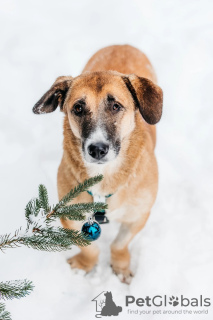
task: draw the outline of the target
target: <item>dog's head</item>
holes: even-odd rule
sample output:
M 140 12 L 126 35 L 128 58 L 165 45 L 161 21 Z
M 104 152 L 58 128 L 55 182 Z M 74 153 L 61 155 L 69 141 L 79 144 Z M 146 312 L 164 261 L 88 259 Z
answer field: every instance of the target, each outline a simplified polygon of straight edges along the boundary
M 102 71 L 98 72 L 87 72 L 75 78 L 69 77 L 59 77 L 48 91 L 42 97 L 36 104 L 33 109 L 34 113 L 39 114 L 53 112 L 59 106 L 62 111 L 68 116 L 70 127 L 73 133 L 81 142 L 83 155 L 86 162 L 93 163 L 102 164 L 115 159 L 119 153 L 123 139 L 133 131 L 135 126 L 135 114 L 139 111 L 146 122 L 150 124 L 155 124 L 160 120 L 162 112 L 163 94 L 161 89 L 150 80 L 132 74 L 128 76 L 114 71 Z

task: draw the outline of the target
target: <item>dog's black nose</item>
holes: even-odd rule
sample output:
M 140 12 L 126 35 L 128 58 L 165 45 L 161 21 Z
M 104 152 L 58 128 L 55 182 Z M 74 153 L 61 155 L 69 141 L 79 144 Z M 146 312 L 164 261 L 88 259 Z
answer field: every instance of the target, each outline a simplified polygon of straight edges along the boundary
M 109 146 L 103 143 L 99 143 L 101 142 L 89 145 L 88 150 L 89 153 L 91 157 L 92 157 L 98 160 L 102 159 L 108 152 L 109 148 Z

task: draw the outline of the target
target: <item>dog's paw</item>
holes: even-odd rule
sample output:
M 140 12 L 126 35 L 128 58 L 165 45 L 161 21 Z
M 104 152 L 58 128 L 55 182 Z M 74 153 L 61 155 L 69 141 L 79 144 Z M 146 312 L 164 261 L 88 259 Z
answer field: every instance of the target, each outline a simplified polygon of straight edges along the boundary
M 129 269 L 123 269 L 115 267 L 114 268 L 112 264 L 111 266 L 114 274 L 116 274 L 119 279 L 122 283 L 129 284 L 130 284 L 134 275 L 133 274 Z
M 86 273 L 91 271 L 94 267 L 96 265 L 97 261 L 96 259 L 87 258 L 83 255 L 80 253 L 68 259 L 67 261 L 70 265 L 72 269 L 80 269 L 85 271 Z

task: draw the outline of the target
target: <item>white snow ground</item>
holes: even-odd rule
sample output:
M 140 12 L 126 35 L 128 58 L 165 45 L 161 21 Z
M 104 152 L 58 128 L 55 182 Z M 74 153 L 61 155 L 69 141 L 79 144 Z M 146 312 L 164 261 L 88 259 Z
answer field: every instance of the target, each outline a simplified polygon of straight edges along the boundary
M 208 308 L 210 314 L 198 315 L 164 315 L 148 316 L 128 315 L 124 303 L 125 295 L 130 294 L 140 298 L 149 295 L 165 294 L 184 295 L 189 297 L 204 296 L 213 298 L 213 259 L 212 168 L 213 154 L 212 145 L 213 111 L 212 107 L 213 37 L 213 3 L 209 0 L 198 1 L 164 0 L 100 1 L 96 0 L 62 1 L 38 0 L 33 2 L 25 0 L 0 0 L 0 95 L 0 193 L 1 197 L 0 216 L 0 234 L 11 232 L 25 223 L 24 208 L 28 200 L 37 195 L 37 185 L 44 182 L 50 192 L 52 204 L 57 201 L 56 180 L 57 169 L 62 153 L 62 114 L 57 112 L 47 115 L 35 116 L 31 110 L 34 104 L 49 87 L 58 75 L 78 75 L 89 57 L 98 49 L 106 45 L 129 43 L 143 50 L 151 60 L 156 70 L 160 84 L 164 90 L 165 97 L 163 118 L 158 127 L 158 142 L 156 151 L 159 165 L 160 181 L 158 198 L 146 227 L 131 244 L 132 268 L 136 274 L 130 286 L 121 284 L 116 276 L 112 274 L 109 265 L 109 243 L 115 236 L 119 225 L 112 223 L 103 227 L 103 234 L 99 242 L 101 249 L 100 263 L 92 273 L 86 276 L 72 272 L 66 262 L 66 258 L 78 252 L 77 247 L 66 253 L 47 253 L 25 248 L 8 249 L 5 254 L 0 254 L 0 280 L 20 279 L 24 278 L 31 279 L 35 285 L 35 291 L 24 299 L 7 302 L 7 308 L 12 314 L 13 320 L 38 319 L 52 320 L 87 319 L 95 319 L 95 305 L 91 300 L 104 290 L 112 291 L 115 302 L 124 308 L 118 319 L 197 319 L 205 320 L 213 318 L 213 308 Z

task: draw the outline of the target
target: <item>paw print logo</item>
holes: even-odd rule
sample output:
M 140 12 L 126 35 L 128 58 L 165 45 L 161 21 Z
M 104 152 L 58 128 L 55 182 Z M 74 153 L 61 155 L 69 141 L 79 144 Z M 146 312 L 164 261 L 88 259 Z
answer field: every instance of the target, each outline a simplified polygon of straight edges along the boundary
M 169 298 L 170 302 L 169 300 L 169 304 L 173 306 L 177 306 L 179 304 L 178 297 L 175 297 L 173 296 Z

